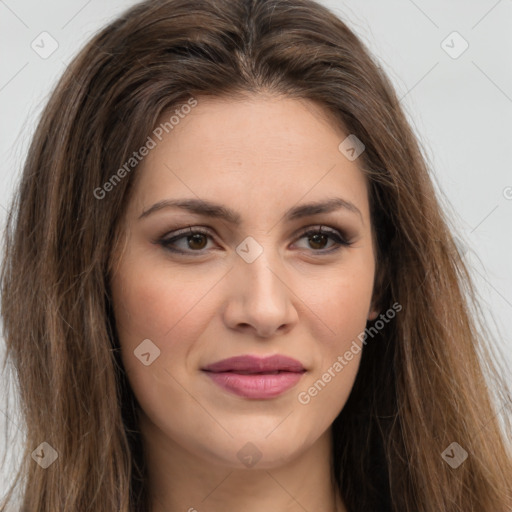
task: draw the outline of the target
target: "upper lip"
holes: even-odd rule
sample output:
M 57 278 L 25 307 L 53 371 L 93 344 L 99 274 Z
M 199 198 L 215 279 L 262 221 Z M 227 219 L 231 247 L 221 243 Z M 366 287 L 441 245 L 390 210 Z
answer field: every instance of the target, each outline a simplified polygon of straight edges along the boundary
M 235 372 L 262 373 L 280 371 L 285 371 L 299 373 L 306 371 L 299 361 L 284 355 L 275 355 L 264 357 L 245 355 L 233 357 L 218 361 L 203 368 L 203 370 L 216 373 L 225 372 Z

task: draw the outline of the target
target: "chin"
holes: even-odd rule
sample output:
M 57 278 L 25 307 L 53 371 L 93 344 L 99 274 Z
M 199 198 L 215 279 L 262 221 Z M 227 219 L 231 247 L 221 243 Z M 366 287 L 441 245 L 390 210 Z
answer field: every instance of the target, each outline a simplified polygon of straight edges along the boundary
M 201 447 L 201 457 L 207 457 L 212 463 L 233 469 L 266 470 L 278 468 L 295 459 L 313 443 L 305 437 L 297 438 L 291 438 L 284 429 L 281 435 L 273 431 L 267 439 L 261 429 L 258 433 L 250 434 L 246 431 L 245 435 L 233 435 L 233 438 L 225 438 L 217 442 L 213 441 L 214 447 L 210 446 L 206 447 L 207 453 Z

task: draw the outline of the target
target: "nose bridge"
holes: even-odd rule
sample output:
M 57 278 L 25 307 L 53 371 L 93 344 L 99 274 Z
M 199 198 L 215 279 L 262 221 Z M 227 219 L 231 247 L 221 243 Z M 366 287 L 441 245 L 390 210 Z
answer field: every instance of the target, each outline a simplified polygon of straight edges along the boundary
M 249 236 L 236 248 L 238 257 L 235 261 L 235 265 L 233 269 L 228 295 L 230 304 L 228 304 L 226 320 L 233 328 L 237 328 L 250 326 L 258 332 L 260 336 L 268 337 L 283 325 L 291 324 L 295 319 L 289 295 L 290 291 L 286 285 L 285 271 L 276 248 L 270 236 L 261 238 L 262 243 Z
M 283 277 L 279 277 L 279 273 L 283 274 L 283 267 L 279 263 L 279 258 L 269 236 L 263 241 L 260 236 L 261 243 L 252 237 L 247 237 L 237 248 L 237 253 L 240 259 L 236 263 L 237 273 L 246 285 L 249 297 L 262 298 L 267 301 L 273 301 L 283 298 Z

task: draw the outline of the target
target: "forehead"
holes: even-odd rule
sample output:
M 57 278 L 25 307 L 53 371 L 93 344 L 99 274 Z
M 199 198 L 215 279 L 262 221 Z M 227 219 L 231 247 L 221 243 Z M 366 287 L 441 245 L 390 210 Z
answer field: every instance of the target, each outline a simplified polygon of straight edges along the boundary
M 161 199 L 193 196 L 241 206 L 254 205 L 269 211 L 298 202 L 307 202 L 330 196 L 337 195 L 356 204 L 364 216 L 368 216 L 368 197 L 366 179 L 355 161 L 348 160 L 337 147 L 348 136 L 326 111 L 314 102 L 283 97 L 255 96 L 249 98 L 237 99 L 197 97 L 197 106 L 169 121 L 179 106 L 161 116 L 158 122 L 160 139 L 152 135 L 155 145 L 139 166 L 133 207 L 140 210 Z

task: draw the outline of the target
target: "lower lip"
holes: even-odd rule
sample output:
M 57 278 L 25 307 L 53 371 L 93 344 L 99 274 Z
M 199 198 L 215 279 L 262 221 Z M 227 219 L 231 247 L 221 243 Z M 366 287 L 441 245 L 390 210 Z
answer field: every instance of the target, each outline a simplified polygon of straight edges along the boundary
M 269 399 L 280 395 L 297 384 L 304 373 L 288 372 L 283 372 L 276 374 L 255 374 L 249 375 L 230 372 L 221 372 L 217 373 L 211 372 L 205 372 L 214 382 L 222 388 L 235 394 L 246 398 L 257 399 Z

